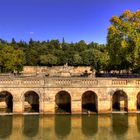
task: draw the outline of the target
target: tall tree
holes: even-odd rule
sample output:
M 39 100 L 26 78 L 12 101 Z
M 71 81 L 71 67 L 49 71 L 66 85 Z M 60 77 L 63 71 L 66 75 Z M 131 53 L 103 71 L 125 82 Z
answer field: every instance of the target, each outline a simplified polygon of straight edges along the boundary
M 140 10 L 136 11 L 137 12 L 132 12 L 128 10 L 125 10 L 119 17 L 117 16 L 112 16 L 112 18 L 110 20 L 111 24 L 108 29 L 108 34 L 107 38 L 108 46 L 108 50 L 111 62 L 109 63 L 112 65 L 112 69 L 119 69 L 117 70 L 126 69 L 130 69 L 134 70 L 140 67 L 139 63 L 140 53 Z

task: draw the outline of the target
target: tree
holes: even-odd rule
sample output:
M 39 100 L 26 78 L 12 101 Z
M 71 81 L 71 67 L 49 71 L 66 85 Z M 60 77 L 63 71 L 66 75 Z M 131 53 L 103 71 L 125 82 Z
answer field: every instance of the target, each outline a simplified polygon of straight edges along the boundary
M 139 57 L 140 59 L 140 10 L 136 11 L 137 12 L 132 12 L 128 10 L 125 10 L 119 17 L 117 16 L 112 16 L 112 18 L 110 20 L 111 24 L 108 29 L 107 41 L 108 51 L 110 59 L 110 66 L 114 69 L 122 70 L 123 69 L 130 69 L 134 70 L 140 68 Z
M 41 55 L 40 58 L 40 63 L 43 65 L 50 65 L 50 66 L 58 64 L 57 63 L 57 57 L 51 54 L 47 54 L 49 55 Z
M 80 53 L 75 53 L 73 56 L 73 65 L 76 65 L 77 66 L 82 64 L 82 59 L 80 55 L 78 54 Z
M 12 47 L 13 46 L 7 46 L 7 45 L 3 47 L 0 54 L 0 62 L 1 62 L 0 64 L 2 72 L 12 72 L 16 71 L 18 72 L 22 70 L 24 62 L 24 54 L 22 50 L 17 50 Z

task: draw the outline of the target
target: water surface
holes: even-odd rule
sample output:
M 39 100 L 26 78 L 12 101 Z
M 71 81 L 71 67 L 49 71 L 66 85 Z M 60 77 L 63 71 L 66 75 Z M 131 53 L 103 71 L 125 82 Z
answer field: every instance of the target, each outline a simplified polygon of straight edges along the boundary
M 111 114 L 109 115 L 89 115 L 91 116 L 83 115 L 46 115 L 42 116 L 34 115 L 27 116 L 29 115 L 21 116 L 23 115 L 15 116 L 0 116 L 0 140 L 140 140 L 140 114 L 129 114 L 131 115 L 123 114 Z

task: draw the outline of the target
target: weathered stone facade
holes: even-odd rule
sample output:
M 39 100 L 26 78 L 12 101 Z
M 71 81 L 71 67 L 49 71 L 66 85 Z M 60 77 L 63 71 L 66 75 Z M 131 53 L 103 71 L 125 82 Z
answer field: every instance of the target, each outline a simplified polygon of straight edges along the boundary
M 22 73 L 25 75 L 33 75 L 37 74 L 35 75 L 40 74 L 38 75 L 45 74 L 51 76 L 80 76 L 80 75 L 85 73 L 85 72 L 89 74 L 93 73 L 92 72 L 92 67 L 88 66 L 78 66 L 76 67 L 72 66 L 68 66 L 67 64 L 63 66 L 54 66 L 50 67 L 46 66 L 24 66 L 23 69 Z
M 4 77 L 0 79 L 0 94 L 3 92 L 7 92 L 11 94 L 13 98 L 13 113 L 24 113 L 24 109 L 25 95 L 26 93 L 31 91 L 37 94 L 39 98 L 39 113 L 49 114 L 53 114 L 55 113 L 56 103 L 56 95 L 60 92 L 65 92 L 69 94 L 70 96 L 70 101 L 71 113 L 74 114 L 78 114 L 82 113 L 82 96 L 84 100 L 84 98 L 83 94 L 87 92 L 93 92 L 96 96 L 96 102 L 95 102 L 98 114 L 99 113 L 112 113 L 113 103 L 113 95 L 119 91 L 122 92 L 120 95 L 123 93 L 125 94 L 124 98 L 125 98 L 124 102 L 126 110 L 126 112 L 137 112 L 137 102 L 139 102 L 138 96 L 140 91 L 140 79 L 121 79 L 113 78 L 115 79 L 109 78 L 80 78 L 74 77 L 76 78 L 56 77 Z M 118 96 L 119 97 L 119 93 Z

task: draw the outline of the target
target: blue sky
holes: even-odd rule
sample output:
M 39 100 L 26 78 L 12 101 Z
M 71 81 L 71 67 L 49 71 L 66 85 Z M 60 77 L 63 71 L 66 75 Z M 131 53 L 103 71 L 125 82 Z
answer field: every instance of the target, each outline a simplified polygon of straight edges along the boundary
M 140 0 L 0 0 L 0 38 L 10 41 L 14 37 L 17 41 L 22 40 L 28 41 L 31 37 L 35 40 L 39 40 L 58 39 L 61 41 L 63 36 L 67 42 L 76 42 L 83 39 L 88 43 L 92 41 L 100 43 L 106 43 L 107 29 L 110 24 L 109 21 L 112 15 L 119 15 L 126 9 L 133 11 L 140 9 Z

